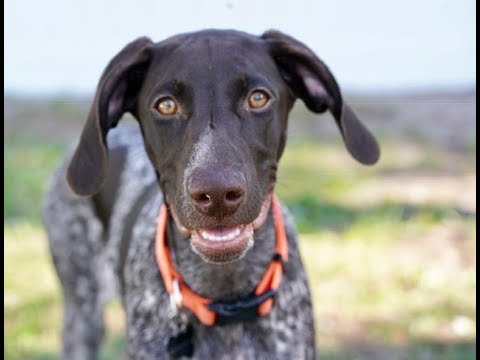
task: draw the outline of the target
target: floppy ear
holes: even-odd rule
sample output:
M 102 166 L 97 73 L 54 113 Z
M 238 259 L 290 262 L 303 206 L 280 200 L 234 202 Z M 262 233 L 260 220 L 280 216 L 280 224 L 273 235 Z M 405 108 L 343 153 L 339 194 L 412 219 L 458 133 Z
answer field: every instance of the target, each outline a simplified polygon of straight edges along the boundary
M 90 195 L 97 192 L 102 184 L 108 170 L 106 139 L 107 133 L 111 128 L 116 126 L 121 116 L 127 111 L 134 111 L 135 107 L 137 94 L 143 81 L 143 77 L 150 59 L 150 47 L 153 43 L 147 37 L 142 37 L 128 44 L 111 60 L 101 76 L 91 108 L 77 147 L 67 171 L 67 180 L 74 192 L 80 195 Z
M 353 157 L 364 164 L 373 164 L 378 160 L 380 153 L 378 144 L 374 137 L 360 121 L 350 108 L 343 100 L 339 87 L 327 66 L 307 47 L 297 40 L 281 32 L 272 30 L 266 32 L 260 37 L 267 42 L 270 53 L 277 65 L 284 80 L 289 86 L 297 97 L 301 98 L 310 110 L 317 113 L 322 113 L 328 109 L 335 119 L 347 148 Z

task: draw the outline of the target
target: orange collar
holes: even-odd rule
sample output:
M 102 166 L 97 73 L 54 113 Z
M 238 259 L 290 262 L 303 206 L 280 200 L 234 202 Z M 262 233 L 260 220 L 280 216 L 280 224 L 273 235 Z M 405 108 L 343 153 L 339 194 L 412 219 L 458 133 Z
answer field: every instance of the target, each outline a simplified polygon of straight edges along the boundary
M 232 315 L 232 310 L 242 312 L 247 308 L 254 306 L 256 310 L 256 315 L 263 316 L 268 315 L 273 306 L 273 297 L 280 284 L 283 272 L 283 261 L 287 262 L 288 254 L 287 240 L 283 216 L 278 199 L 273 193 L 272 204 L 276 237 L 276 244 L 275 253 L 266 271 L 250 297 L 232 302 L 217 302 L 199 295 L 192 291 L 185 283 L 182 277 L 174 267 L 166 241 L 166 229 L 168 218 L 168 212 L 165 203 L 161 206 L 157 224 L 155 251 L 157 264 L 167 291 L 176 302 L 177 307 L 186 307 L 197 317 L 200 322 L 207 326 L 211 326 L 223 319 L 225 323 L 229 322 L 228 317 L 235 317 L 241 320 L 246 318 L 243 314 Z M 222 312 L 223 307 L 229 311 Z M 241 303 L 238 309 L 234 308 Z

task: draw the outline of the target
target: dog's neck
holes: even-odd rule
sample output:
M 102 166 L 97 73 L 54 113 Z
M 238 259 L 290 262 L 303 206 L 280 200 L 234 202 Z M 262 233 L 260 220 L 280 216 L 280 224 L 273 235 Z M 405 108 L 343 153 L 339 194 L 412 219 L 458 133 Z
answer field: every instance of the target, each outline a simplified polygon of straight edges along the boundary
M 227 264 L 219 265 L 207 263 L 192 250 L 189 238 L 184 237 L 177 229 L 172 219 L 168 219 L 167 238 L 173 262 L 178 271 L 183 277 L 187 285 L 195 292 L 202 296 L 215 300 L 229 300 L 246 296 L 252 293 L 269 264 L 275 251 L 275 234 L 271 209 L 268 217 L 262 227 L 254 232 L 254 246 L 239 260 Z

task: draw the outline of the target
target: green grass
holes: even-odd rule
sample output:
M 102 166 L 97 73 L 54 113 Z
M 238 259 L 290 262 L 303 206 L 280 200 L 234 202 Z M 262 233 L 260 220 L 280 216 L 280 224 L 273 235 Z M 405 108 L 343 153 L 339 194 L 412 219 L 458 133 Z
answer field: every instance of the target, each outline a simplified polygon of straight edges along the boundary
M 59 290 L 47 250 L 47 245 L 43 232 L 37 225 L 33 226 L 26 223 L 18 223 L 4 229 L 4 259 L 5 263 L 4 274 L 4 325 L 5 357 L 14 359 L 29 358 L 44 358 L 48 352 L 58 348 L 58 331 L 60 323 L 60 307 Z
M 409 197 L 409 188 L 420 183 L 425 172 L 439 175 L 438 179 L 449 178 L 453 184 L 463 184 L 463 177 L 475 172 L 471 154 L 453 163 L 439 158 L 435 149 L 414 144 L 408 145 L 385 141 L 382 161 L 377 167 L 362 167 L 351 160 L 340 143 L 291 142 L 281 163 L 277 191 L 293 213 L 300 235 L 300 244 L 313 294 L 320 359 L 474 359 L 476 346 L 476 260 L 474 255 L 476 247 L 476 211 L 460 196 L 471 188 L 447 188 L 442 196 Z M 51 139 L 24 132 L 5 139 L 4 236 L 4 327 L 5 359 L 58 359 L 60 344 L 61 298 L 40 219 L 40 205 L 47 178 L 63 154 L 65 146 Z M 124 346 L 124 319 L 118 302 L 108 306 L 106 317 L 109 334 L 102 352 L 101 359 L 118 359 Z M 405 192 L 393 193 L 383 185 L 391 181 Z M 424 187 L 435 192 L 439 180 L 434 176 Z M 410 180 L 395 182 L 399 174 L 413 176 Z
M 58 162 L 63 151 L 63 148 L 57 145 L 43 143 L 37 139 L 31 136 L 22 136 L 12 140 L 6 139 L 4 147 L 4 215 L 7 220 L 26 219 L 30 221 L 37 221 L 40 217 L 40 210 L 42 197 L 48 177 L 54 167 Z
M 380 351 L 386 347 L 398 353 L 398 358 L 459 359 L 473 359 L 475 335 L 475 267 L 465 267 L 450 258 L 457 250 L 452 246 L 442 249 L 443 256 L 434 256 L 423 248 L 418 249 L 417 244 L 440 230 L 445 225 L 442 221 L 428 231 L 409 230 L 418 237 L 414 240 L 376 242 L 358 241 L 344 241 L 342 232 L 325 230 L 301 235 L 300 243 L 313 293 L 317 332 L 321 358 L 351 359 L 356 349 L 362 348 L 359 359 L 368 359 L 368 351 Z M 5 354 L 8 359 L 54 359 L 58 357 L 61 310 L 61 298 L 50 260 L 44 233 L 40 227 L 17 223 L 4 230 L 5 248 L 4 338 L 6 347 Z M 123 315 L 118 304 L 111 304 L 106 315 L 109 332 L 101 359 L 117 359 L 124 346 L 123 331 Z M 474 222 L 453 224 L 458 228 L 473 232 Z M 423 228 L 421 219 L 416 219 L 411 229 Z M 451 239 L 446 238 L 442 245 L 448 244 Z M 454 331 L 455 324 L 460 328 Z

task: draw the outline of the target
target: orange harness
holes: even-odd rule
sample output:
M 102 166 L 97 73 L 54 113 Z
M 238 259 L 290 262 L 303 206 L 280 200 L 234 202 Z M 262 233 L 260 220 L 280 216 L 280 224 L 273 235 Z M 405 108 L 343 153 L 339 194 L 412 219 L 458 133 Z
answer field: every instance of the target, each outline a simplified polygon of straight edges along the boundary
M 228 322 L 228 317 L 235 317 L 229 314 L 245 310 L 249 311 L 253 305 L 256 310 L 256 315 L 263 316 L 268 315 L 273 306 L 273 297 L 280 284 L 283 272 L 283 261 L 288 261 L 288 253 L 287 240 L 283 216 L 277 197 L 273 193 L 272 204 L 276 237 L 276 243 L 275 254 L 266 271 L 250 297 L 234 302 L 217 302 L 199 295 L 192 291 L 185 283 L 182 277 L 175 268 L 172 262 L 165 235 L 168 218 L 168 212 L 165 204 L 161 205 L 157 226 L 155 250 L 157 264 L 167 291 L 171 297 L 176 298 L 177 307 L 183 306 L 190 310 L 198 319 L 202 323 L 207 326 L 215 325 L 222 318 Z M 241 315 L 237 318 L 244 319 Z M 226 313 L 221 309 L 227 309 Z

